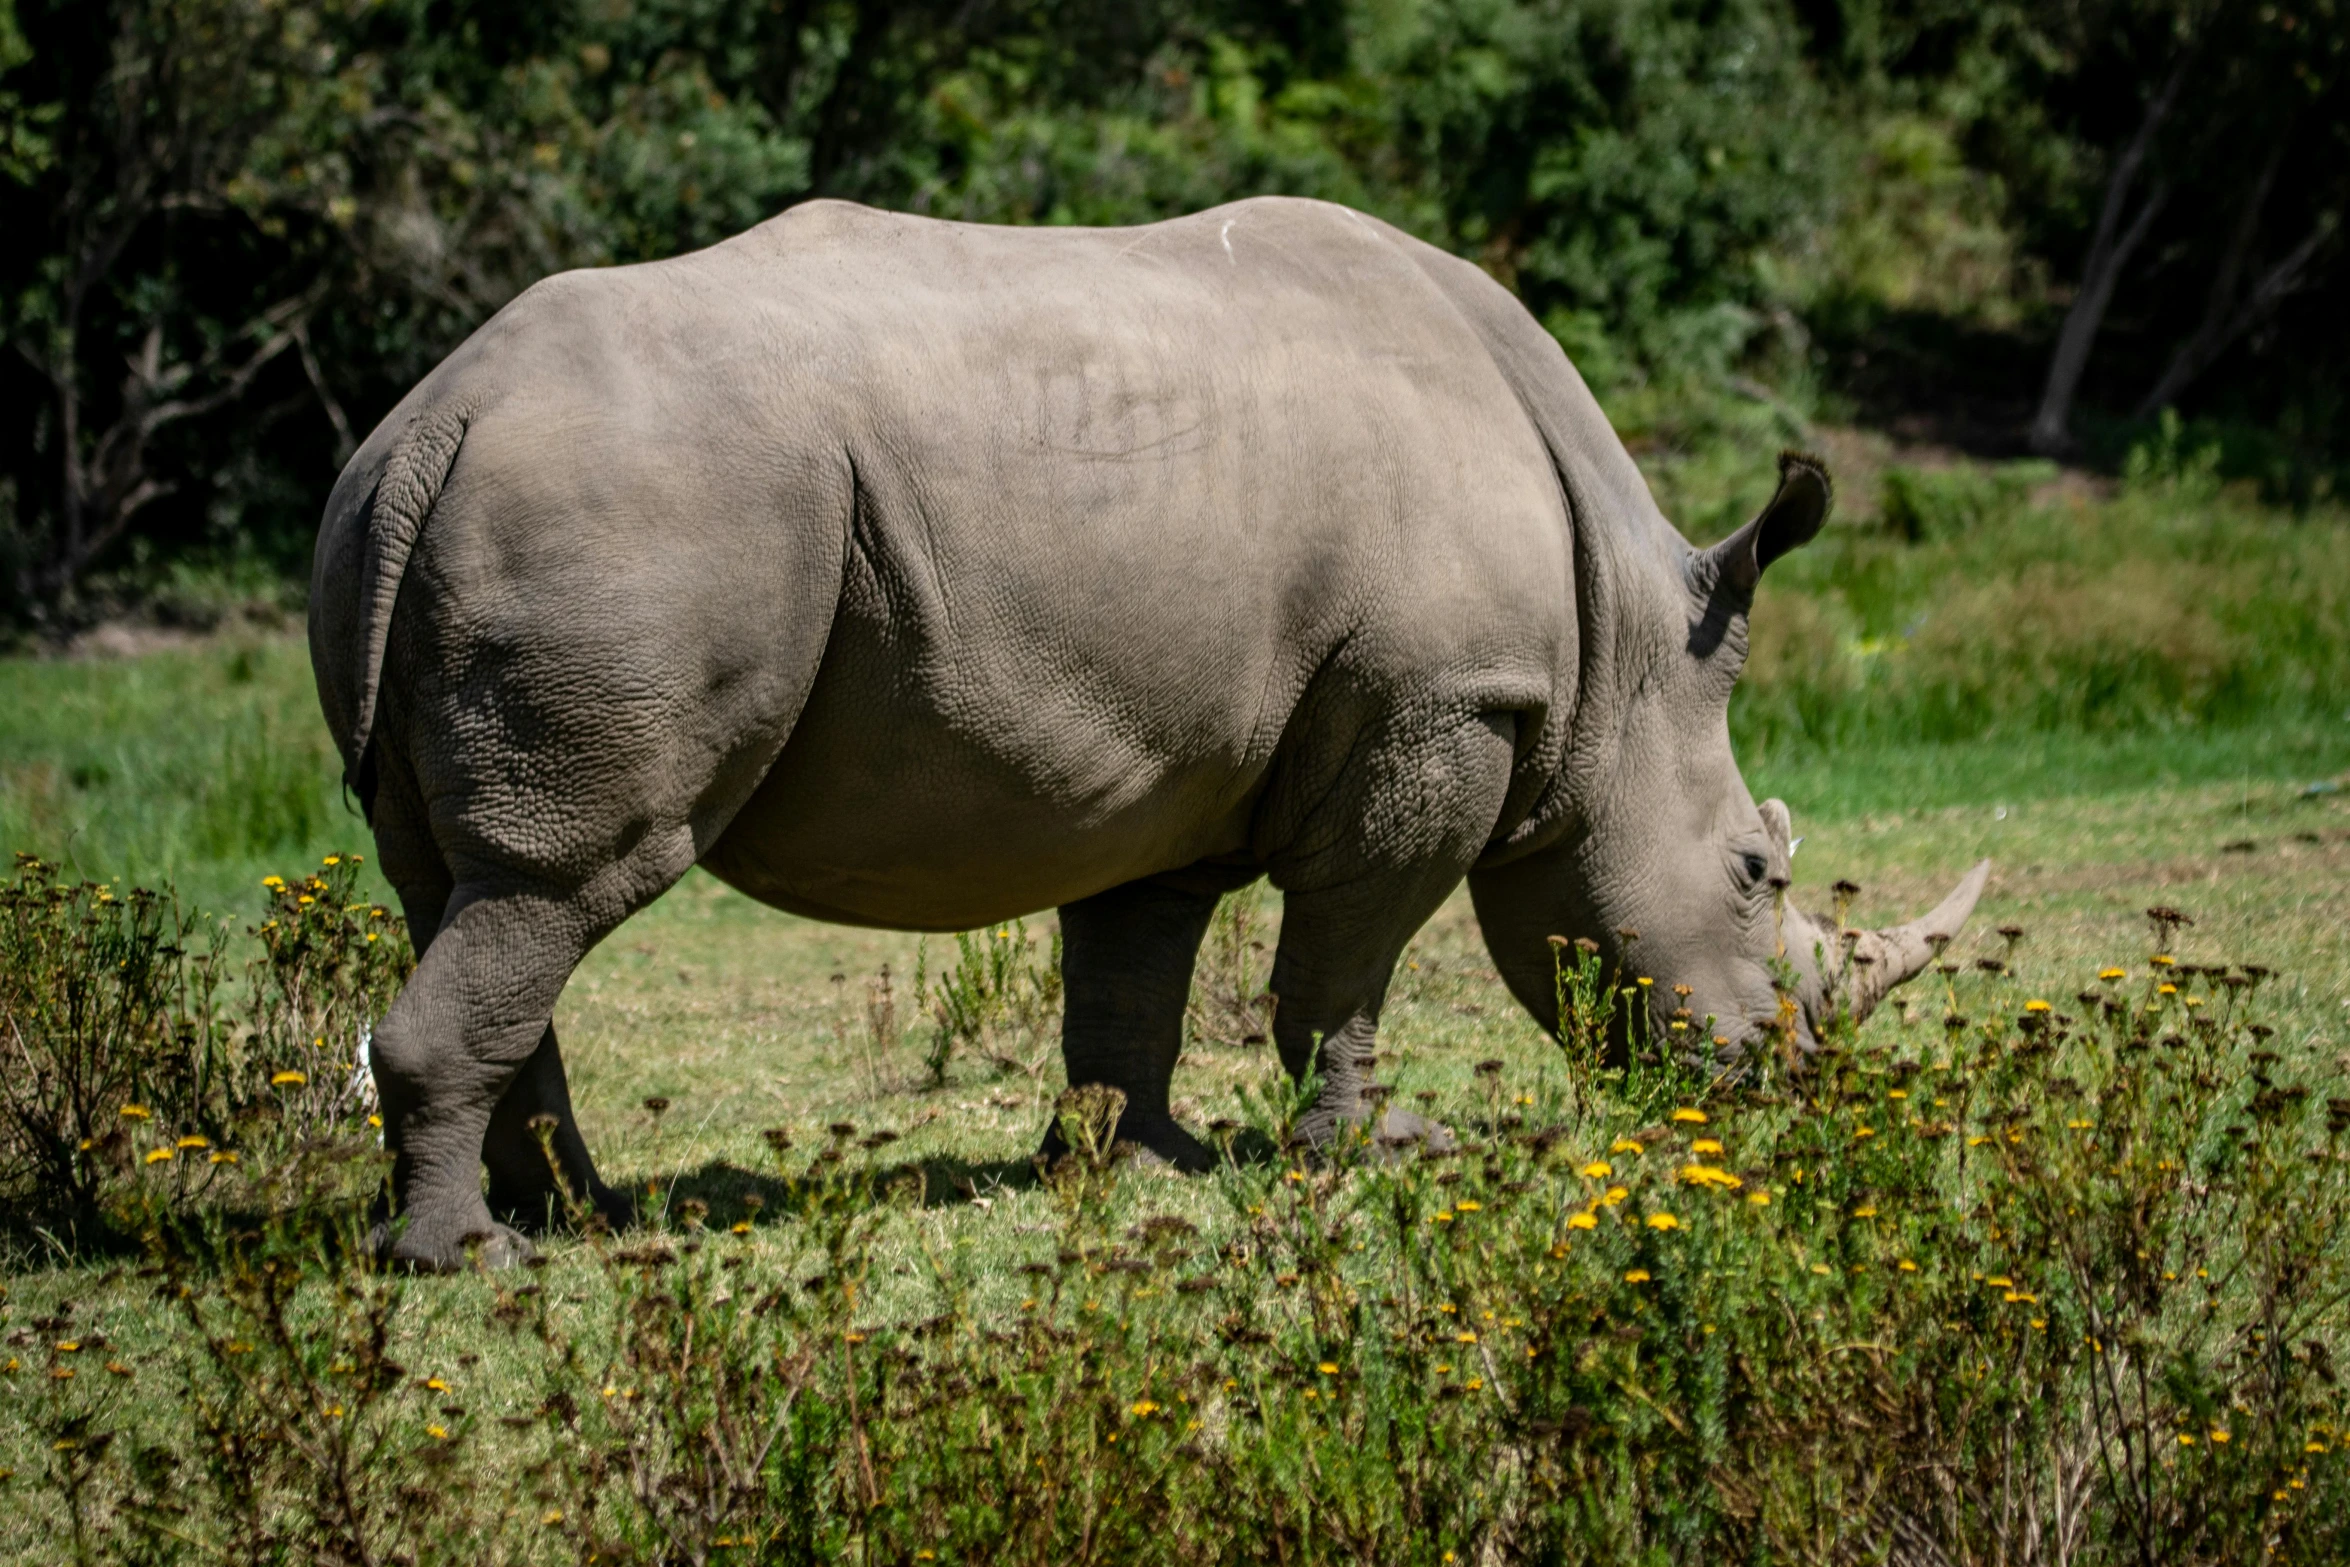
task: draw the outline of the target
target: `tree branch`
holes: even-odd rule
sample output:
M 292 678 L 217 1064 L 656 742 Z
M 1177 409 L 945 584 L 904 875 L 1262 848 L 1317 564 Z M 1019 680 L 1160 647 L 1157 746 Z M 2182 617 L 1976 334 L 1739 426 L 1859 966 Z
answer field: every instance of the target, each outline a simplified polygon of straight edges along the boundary
M 2183 51 L 2163 85 L 2149 102 L 2139 125 L 2111 174 L 2078 292 L 2062 326 L 2030 434 L 2031 446 L 2042 453 L 2059 453 L 2070 446 L 2069 421 L 2073 400 L 2119 277 L 2168 198 L 2168 184 L 2158 181 L 2126 229 L 2122 221 L 2133 185 L 2183 87 L 2199 49 L 2191 42 Z

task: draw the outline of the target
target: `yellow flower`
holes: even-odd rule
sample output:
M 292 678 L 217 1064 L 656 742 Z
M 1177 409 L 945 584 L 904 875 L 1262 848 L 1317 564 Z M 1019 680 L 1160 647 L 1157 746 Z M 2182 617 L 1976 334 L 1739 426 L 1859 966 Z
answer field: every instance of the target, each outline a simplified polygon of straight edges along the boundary
M 1677 1218 L 1669 1212 L 1658 1212 L 1648 1216 L 1645 1222 L 1648 1228 L 1661 1231 L 1677 1229 L 1679 1225 Z
M 1767 1206 L 1772 1199 L 1768 1191 L 1758 1190 L 1749 1194 L 1747 1200 L 1755 1206 Z
M 181 1150 L 197 1150 L 204 1149 L 210 1146 L 207 1139 L 199 1135 L 190 1134 L 178 1138 L 176 1146 Z
M 1318 1373 L 1325 1375 L 1336 1375 L 1340 1368 L 1335 1362 L 1322 1362 L 1317 1365 Z
M 151 1112 L 148 1108 L 134 1103 L 124 1103 L 118 1112 L 121 1117 L 137 1120 L 144 1120 L 150 1118 Z
M 2093 1128 L 2094 1123 L 2088 1119 L 2070 1119 L 2066 1124 L 2068 1128 L 2076 1130 Z
M 446 1441 L 449 1433 L 445 1428 L 437 1424 L 427 1426 L 427 1434 L 436 1440 Z
M 2177 987 L 2170 983 L 2163 983 L 2156 988 L 2159 995 L 2172 996 L 2177 994 Z
M 1629 1196 L 1628 1189 L 1619 1185 L 1610 1187 L 1599 1199 L 1601 1203 L 1612 1206 L 1622 1202 Z
M 2010 1289 L 2015 1288 L 2012 1279 L 2004 1275 L 1992 1275 L 1984 1280 L 1987 1287 L 2003 1289 Z
M 1638 1284 L 1650 1281 L 1651 1276 L 1646 1269 L 1634 1268 L 1624 1274 L 1624 1282 L 1632 1284 Z
M 1855 1126 L 1854 1133 L 1855 1140 L 1868 1138 L 1875 1136 L 1875 1129 L 1866 1125 Z
M 285 884 L 281 877 L 271 875 L 262 879 L 262 884 L 265 888 L 273 891 L 282 890 Z
M 151 1165 L 172 1160 L 175 1156 L 174 1150 L 167 1147 L 160 1147 L 149 1151 L 145 1157 L 144 1163 Z
M 1580 1174 L 1585 1178 L 1597 1180 L 1609 1178 L 1613 1173 L 1613 1166 L 1604 1160 L 1593 1160 L 1582 1167 Z
M 1902 1259 L 1897 1264 L 1898 1270 L 1904 1272 L 1918 1272 L 1918 1266 L 1912 1259 Z
M 1431 1215 L 1428 1222 L 1433 1223 L 1449 1223 L 1454 1221 L 1454 1214 L 1449 1210 L 1441 1210 Z
M 2209 1440 L 2215 1444 L 2225 1445 L 2231 1441 L 2231 1434 L 2227 1429 L 2214 1427 L 2208 1433 Z
M 1691 1184 L 1710 1185 L 1725 1190 L 1737 1190 L 1744 1184 L 1741 1178 L 1725 1170 L 1716 1167 L 1693 1163 L 1685 1166 L 1678 1173 L 1678 1178 Z
M 1130 1414 L 1136 1418 L 1145 1418 L 1159 1411 L 1161 1406 L 1155 1402 L 1146 1398 L 1135 1402 L 1130 1408 Z
M 2195 1445 L 2196 1439 L 2191 1433 L 2180 1432 L 2178 1436 L 2179 1445 L 2191 1447 Z
M 2051 1011 L 2050 1003 L 2043 999 L 2034 999 L 2025 1001 L 2024 1010 L 2028 1013 L 2046 1013 Z
M 1473 1199 L 1464 1199 L 1455 1203 L 1455 1209 L 1459 1212 L 1476 1212 L 1481 1211 L 1481 1203 Z
M 2158 954 L 2151 957 L 2150 961 L 2153 965 L 2161 967 L 2170 967 L 2175 965 L 2175 960 L 2172 956 L 2165 954 Z
M 1833 1271 L 1831 1267 L 1823 1263 L 1812 1263 L 1809 1270 L 1817 1275 L 1829 1276 Z
M 322 862 L 324 866 L 331 867 L 338 866 L 341 862 L 341 856 L 331 854 L 323 858 Z
M 1690 1107 L 1680 1107 L 1673 1111 L 1671 1118 L 1675 1123 L 1706 1124 L 1709 1118 L 1702 1110 Z
M 306 1075 L 300 1071 L 290 1070 L 282 1070 L 272 1075 L 270 1082 L 272 1087 L 293 1086 L 305 1086 L 307 1081 Z
M 730 1228 L 730 1233 L 741 1235 L 752 1234 L 753 1226 L 749 1220 L 736 1221 Z
M 2037 1304 L 2036 1296 L 2022 1291 L 2008 1290 L 2003 1296 L 2003 1300 L 2007 1303 Z
M 1906 1090 L 1897 1088 L 1888 1091 L 1887 1099 L 1896 1101 L 1905 1100 L 1909 1097 Z
M 1626 1138 L 1619 1138 L 1612 1143 L 1607 1151 L 1611 1154 L 1641 1154 L 1644 1150 L 1644 1145 L 1634 1140 Z
M 234 1164 L 238 1162 L 239 1156 L 236 1152 L 225 1150 L 213 1151 L 209 1156 L 208 1162 L 215 1165 L 224 1164 Z
M 1722 1155 L 1725 1151 L 1723 1144 L 1715 1138 L 1699 1138 L 1691 1143 L 1692 1154 L 1709 1155 Z
M 2100 981 L 2111 982 L 2127 978 L 2127 971 L 2119 967 L 2110 966 L 2100 970 L 2097 977 Z
M 1871 1204 L 1865 1204 L 1853 1209 L 1853 1217 L 1862 1219 L 1873 1218 L 1879 1214 L 1877 1208 Z
M 1596 1217 L 1594 1213 L 1587 1211 L 1573 1214 L 1567 1220 L 1568 1228 L 1588 1231 L 1596 1227 Z
M 1981 1146 L 1991 1142 L 1992 1138 L 1987 1135 L 1969 1136 L 1967 1146 L 1971 1148 Z
M 307 894 L 298 896 L 298 906 L 309 906 L 315 904 L 315 898 Z
M 427 1389 L 438 1392 L 451 1392 L 451 1386 L 439 1376 L 428 1378 L 425 1384 Z

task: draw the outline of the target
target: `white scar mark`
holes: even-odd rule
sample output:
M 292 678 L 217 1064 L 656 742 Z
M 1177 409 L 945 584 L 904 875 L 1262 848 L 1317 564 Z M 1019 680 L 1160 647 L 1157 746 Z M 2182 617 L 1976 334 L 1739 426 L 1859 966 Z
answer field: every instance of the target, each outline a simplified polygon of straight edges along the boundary
M 1220 238 L 1230 263 L 1236 266 L 1236 259 L 1228 236 L 1234 226 L 1236 220 L 1227 220 L 1222 227 Z

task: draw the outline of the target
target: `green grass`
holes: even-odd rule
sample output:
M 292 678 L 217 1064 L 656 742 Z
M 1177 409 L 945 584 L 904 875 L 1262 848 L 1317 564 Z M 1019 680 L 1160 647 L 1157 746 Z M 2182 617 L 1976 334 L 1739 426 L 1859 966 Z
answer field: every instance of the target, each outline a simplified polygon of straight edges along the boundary
M 297 636 L 250 634 L 134 658 L 0 659 L 0 843 L 39 854 L 91 879 L 174 884 L 190 900 L 227 909 L 258 907 L 258 877 L 364 839 L 365 824 L 339 791 L 339 770 L 317 704 L 305 646 Z

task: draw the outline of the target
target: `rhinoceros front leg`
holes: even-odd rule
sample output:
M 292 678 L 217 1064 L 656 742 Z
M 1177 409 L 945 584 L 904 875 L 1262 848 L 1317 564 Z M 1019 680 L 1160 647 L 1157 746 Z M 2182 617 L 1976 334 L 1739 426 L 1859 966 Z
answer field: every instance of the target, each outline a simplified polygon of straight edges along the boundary
M 1326 1146 L 1356 1127 L 1390 1148 L 1418 1143 L 1448 1147 L 1452 1136 L 1438 1124 L 1400 1109 L 1381 1109 L 1372 1089 L 1377 1027 L 1386 992 L 1404 947 L 1467 873 L 1490 839 L 1508 785 L 1515 729 L 1508 714 L 1477 714 L 1437 730 L 1413 729 L 1367 749 L 1346 783 L 1297 835 L 1314 851 L 1275 858 L 1273 873 L 1286 898 L 1271 987 L 1276 998 L 1273 1034 L 1284 1065 L 1295 1077 L 1318 1071 L 1321 1090 L 1296 1130 L 1310 1143 Z
M 1217 902 L 1218 892 L 1153 880 L 1132 882 L 1060 908 L 1064 996 L 1063 1053 L 1070 1087 L 1099 1084 L 1117 1088 L 1126 1098 L 1115 1136 L 1183 1170 L 1212 1169 L 1215 1155 L 1174 1120 L 1169 1105 L 1170 1082 L 1179 1053 L 1195 958 Z M 1047 1134 L 1043 1152 L 1050 1158 L 1064 1151 L 1057 1123 Z
M 1271 981 L 1276 1000 L 1273 1033 L 1284 1067 L 1296 1078 L 1315 1070 L 1321 1081 L 1316 1099 L 1296 1126 L 1297 1135 L 1313 1146 L 1326 1147 L 1355 1128 L 1369 1134 L 1376 1144 L 1391 1149 L 1420 1144 L 1439 1149 L 1452 1146 L 1452 1135 L 1440 1124 L 1399 1108 L 1381 1108 L 1374 1078 L 1377 1028 L 1390 977 L 1412 935 L 1440 905 L 1447 889 L 1430 894 L 1424 885 L 1399 884 L 1374 907 L 1354 888 L 1339 896 L 1292 893 L 1286 901 L 1282 934 Z

